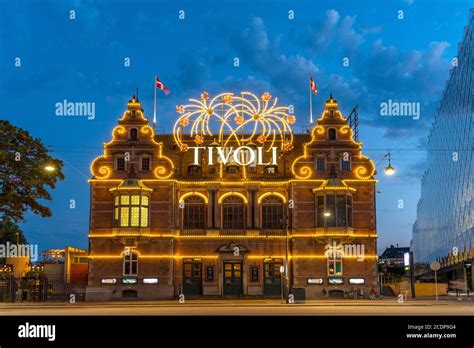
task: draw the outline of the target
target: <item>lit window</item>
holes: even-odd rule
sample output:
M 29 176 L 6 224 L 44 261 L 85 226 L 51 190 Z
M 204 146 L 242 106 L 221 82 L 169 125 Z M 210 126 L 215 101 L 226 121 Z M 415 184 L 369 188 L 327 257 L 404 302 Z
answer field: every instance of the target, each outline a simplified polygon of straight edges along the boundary
M 342 275 L 342 256 L 341 252 L 335 251 L 329 251 L 327 255 L 327 259 L 328 275 Z
M 149 197 L 142 195 L 127 195 L 116 196 L 114 202 L 115 203 L 114 210 L 114 225 L 120 227 L 148 227 L 149 203 Z

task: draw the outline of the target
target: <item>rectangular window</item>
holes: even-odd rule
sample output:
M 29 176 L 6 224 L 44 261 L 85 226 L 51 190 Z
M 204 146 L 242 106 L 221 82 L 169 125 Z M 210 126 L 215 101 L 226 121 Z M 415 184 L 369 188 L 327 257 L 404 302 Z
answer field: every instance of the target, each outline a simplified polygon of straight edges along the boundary
M 350 172 L 350 161 L 349 159 L 347 160 L 348 161 L 342 160 L 341 164 L 341 168 L 343 172 Z
M 116 159 L 116 170 L 119 171 L 125 171 L 125 159 L 122 157 Z
M 336 212 L 335 205 L 335 196 L 326 196 L 326 212 L 325 210 L 326 226 L 329 227 L 335 227 L 336 225 L 336 220 L 335 216 Z
M 129 224 L 133 227 L 135 227 L 139 226 L 139 207 L 132 207 L 131 210 L 131 224 Z
M 115 226 L 126 227 L 148 227 L 149 209 L 149 197 L 145 196 L 137 195 L 123 195 L 115 197 L 114 218 L 115 222 L 114 223 Z
M 325 223 L 324 225 L 324 196 L 318 196 L 317 199 L 317 227 L 324 227 Z
M 125 195 L 121 196 L 121 205 L 129 205 L 130 197 L 128 195 Z
M 344 195 L 337 195 L 336 198 L 336 211 L 337 227 L 346 227 L 346 196 Z
M 147 227 L 148 225 L 148 207 L 141 207 L 141 215 L 140 220 L 141 218 L 140 226 L 143 227 Z
M 129 207 L 121 207 L 120 220 L 120 226 L 124 227 L 128 227 L 129 225 Z
M 134 195 L 132 196 L 131 197 L 131 205 L 139 205 L 140 203 L 140 196 L 138 195 Z
M 317 157 L 316 160 L 316 171 L 321 172 L 325 171 L 325 158 L 323 157 Z
M 352 198 L 351 196 L 347 196 L 347 225 L 348 227 L 352 227 L 353 226 L 352 215 Z
M 328 275 L 342 275 L 342 260 L 340 255 L 334 257 L 331 253 L 328 257 Z
M 144 157 L 143 159 L 142 157 L 141 164 L 141 170 L 144 171 L 149 171 L 150 169 L 150 158 L 148 157 Z

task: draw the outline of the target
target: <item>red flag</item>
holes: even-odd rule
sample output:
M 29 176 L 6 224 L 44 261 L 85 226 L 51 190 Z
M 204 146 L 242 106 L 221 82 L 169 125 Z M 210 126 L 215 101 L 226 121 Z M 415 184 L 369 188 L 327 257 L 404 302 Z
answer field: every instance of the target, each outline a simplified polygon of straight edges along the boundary
M 316 95 L 318 94 L 318 90 L 316 85 L 310 73 L 310 87 Z
M 157 76 L 155 76 L 155 83 L 156 81 L 155 87 L 161 90 L 163 90 L 166 95 L 168 95 L 170 92 L 168 88 L 161 82 Z

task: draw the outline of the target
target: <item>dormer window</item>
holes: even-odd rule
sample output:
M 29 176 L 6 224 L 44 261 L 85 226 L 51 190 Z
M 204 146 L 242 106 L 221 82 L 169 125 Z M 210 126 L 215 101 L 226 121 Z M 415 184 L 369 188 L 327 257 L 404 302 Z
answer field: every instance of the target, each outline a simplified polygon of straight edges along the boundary
M 133 141 L 137 141 L 138 139 L 138 132 L 136 128 L 132 128 L 130 131 L 130 140 Z
M 320 172 L 324 172 L 325 170 L 325 158 L 321 156 L 316 158 L 316 171 Z
M 119 171 L 125 171 L 125 158 L 123 157 L 118 157 L 116 160 L 116 170 Z
M 343 158 L 342 157 L 341 164 L 341 170 L 344 172 L 350 172 L 350 158 L 347 158 L 346 160 Z
M 328 139 L 329 141 L 333 141 L 336 140 L 336 130 L 334 128 L 330 128 L 328 131 Z
M 144 171 L 150 171 L 150 158 L 151 157 L 145 156 L 141 158 L 141 170 Z

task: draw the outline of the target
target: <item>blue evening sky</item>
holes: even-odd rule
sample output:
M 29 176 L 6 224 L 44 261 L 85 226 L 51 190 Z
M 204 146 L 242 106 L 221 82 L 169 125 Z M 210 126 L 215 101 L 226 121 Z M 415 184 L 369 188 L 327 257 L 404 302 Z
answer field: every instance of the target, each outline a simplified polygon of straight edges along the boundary
M 364 153 L 375 161 L 379 173 L 378 216 L 379 251 L 391 244 L 409 245 L 420 191 L 420 179 L 423 173 L 427 134 L 447 78 L 452 58 L 456 55 L 471 2 L 462 0 L 312 1 L 117 1 L 50 1 L 0 0 L 0 84 L 1 119 L 6 119 L 53 147 L 53 155 L 63 160 L 66 179 L 52 192 L 54 200 L 46 203 L 52 208 L 53 218 L 42 218 L 29 214 L 22 227 L 29 241 L 39 244 L 40 251 L 70 245 L 86 249 L 89 219 L 89 165 L 94 158 L 102 153 L 102 142 L 110 140 L 112 129 L 126 107 L 126 102 L 137 88 L 147 116 L 153 115 L 153 77 L 156 73 L 172 92 L 168 97 L 158 92 L 158 123 L 160 132 L 170 132 L 176 115 L 175 106 L 204 91 L 214 94 L 223 91 L 237 92 L 247 90 L 260 94 L 266 91 L 278 97 L 281 104 L 293 104 L 298 120 L 295 130 L 299 132 L 309 121 L 308 72 L 312 73 L 320 93 L 313 100 L 314 114 L 319 115 L 329 94 L 333 93 L 345 115 L 358 103 Z M 96 118 L 90 121 L 85 117 L 59 117 L 55 115 L 55 103 L 65 100 L 76 102 L 95 102 Z M 380 103 L 388 100 L 421 103 L 421 115 L 418 120 L 408 117 L 388 117 L 380 115 Z M 382 157 L 391 148 L 397 175 L 386 178 L 382 173 L 387 163 Z M 343 67 L 343 57 L 349 58 L 349 67 Z M 76 201 L 75 210 L 68 207 L 71 199 Z M 21 67 L 15 67 L 15 58 L 21 58 Z M 131 62 L 130 68 L 123 65 L 127 56 Z M 75 11 L 75 20 L 70 20 L 70 9 Z M 234 68 L 234 58 L 239 58 L 240 66 Z M 288 19 L 290 9 L 294 11 L 294 19 Z M 179 19 L 180 10 L 184 11 L 185 19 Z M 403 19 L 399 19 L 399 10 L 403 11 Z M 399 200 L 403 200 L 403 208 L 399 208 Z

